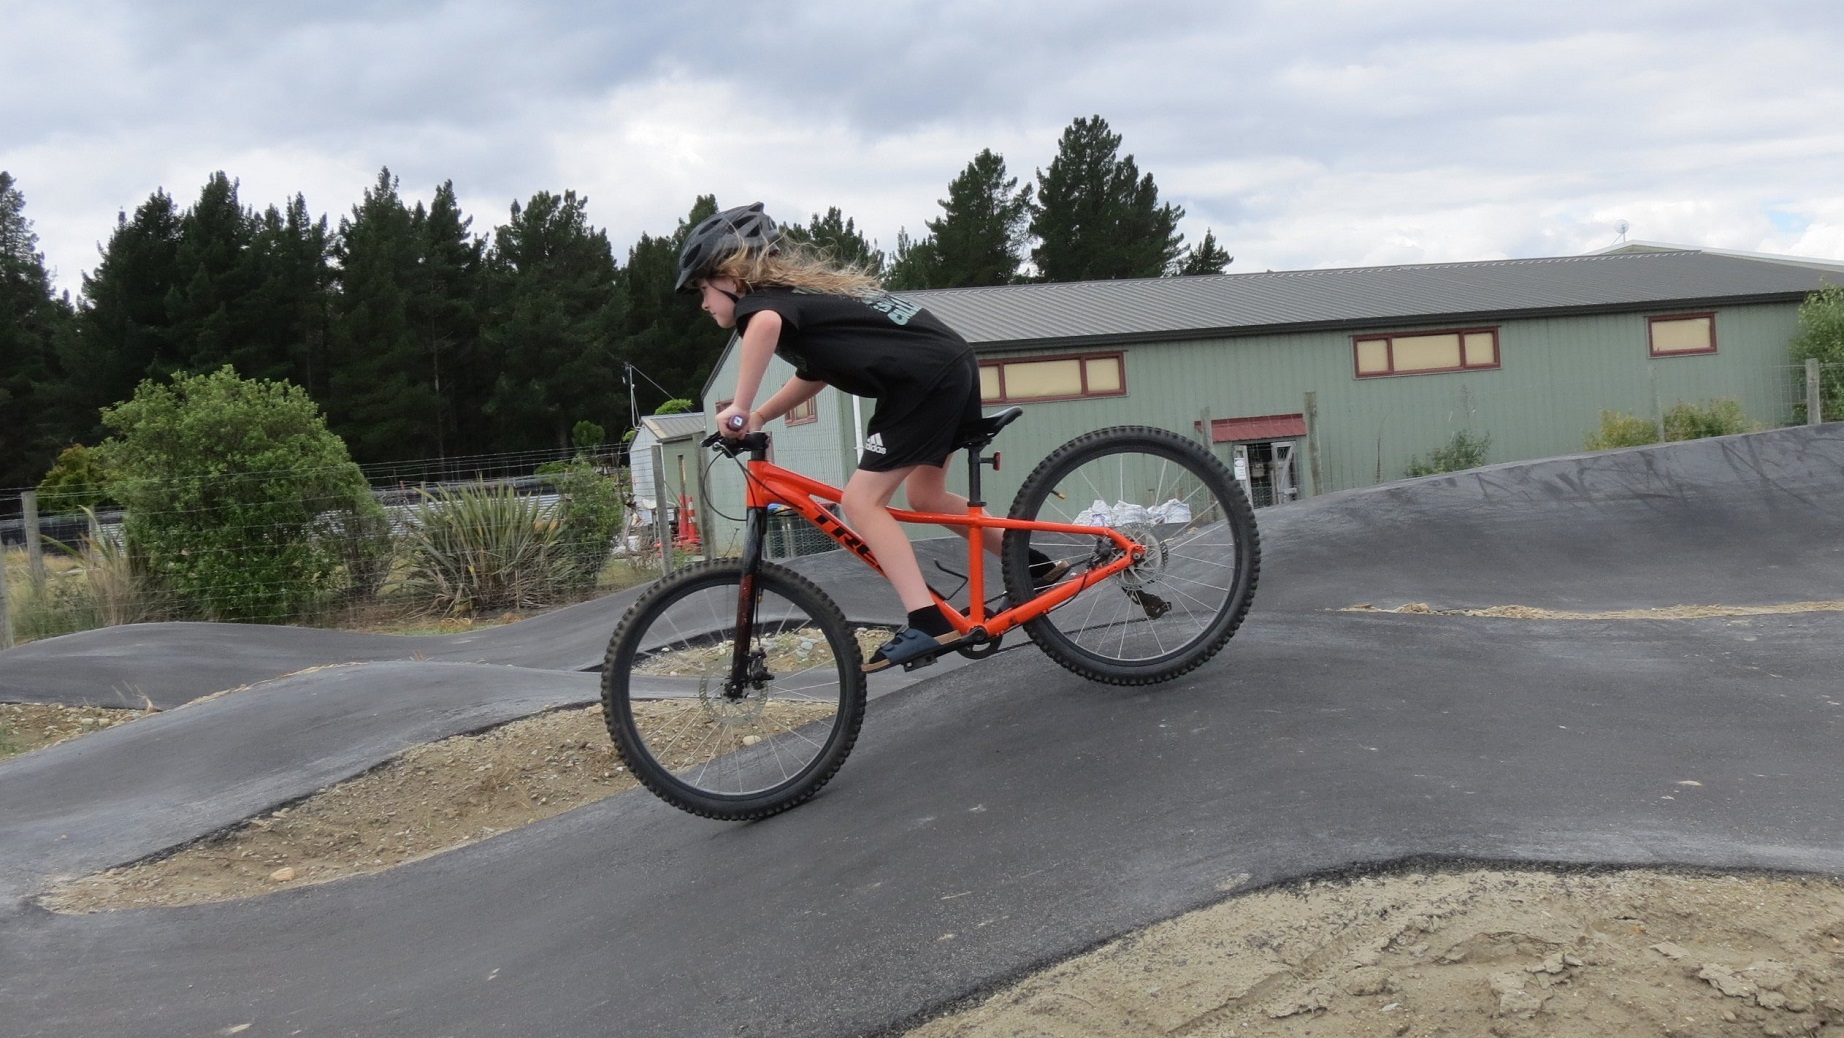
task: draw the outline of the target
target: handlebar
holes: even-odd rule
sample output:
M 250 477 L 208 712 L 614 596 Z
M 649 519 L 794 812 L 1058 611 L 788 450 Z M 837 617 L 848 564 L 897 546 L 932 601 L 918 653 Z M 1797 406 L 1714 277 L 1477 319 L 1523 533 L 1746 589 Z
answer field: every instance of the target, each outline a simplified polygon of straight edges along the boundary
M 744 453 L 759 455 L 765 454 L 769 441 L 769 435 L 765 432 L 758 432 L 733 439 L 727 437 L 720 433 L 713 433 L 701 441 L 701 446 L 732 458 Z

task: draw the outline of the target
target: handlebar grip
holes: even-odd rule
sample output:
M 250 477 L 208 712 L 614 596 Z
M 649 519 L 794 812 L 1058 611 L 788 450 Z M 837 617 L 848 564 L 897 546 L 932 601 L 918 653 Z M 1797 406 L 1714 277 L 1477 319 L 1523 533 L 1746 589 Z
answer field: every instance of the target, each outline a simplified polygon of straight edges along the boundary
M 740 430 L 746 427 L 747 423 L 747 417 L 740 415 L 733 415 L 727 422 L 727 427 L 733 430 Z

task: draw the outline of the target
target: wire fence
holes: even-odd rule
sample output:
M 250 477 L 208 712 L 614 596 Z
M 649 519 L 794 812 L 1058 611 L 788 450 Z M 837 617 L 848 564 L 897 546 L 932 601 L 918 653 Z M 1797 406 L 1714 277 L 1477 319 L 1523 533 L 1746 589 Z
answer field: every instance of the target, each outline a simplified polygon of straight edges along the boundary
M 561 467 L 559 455 L 550 452 L 368 467 L 367 474 L 380 482 L 366 496 L 264 499 L 260 489 L 277 484 L 277 473 L 224 473 L 185 480 L 186 507 L 129 509 L 87 493 L 0 492 L 0 540 L 0 647 L 112 624 L 166 620 L 220 620 L 401 630 L 454 630 L 586 599 L 653 579 L 697 549 L 679 542 L 675 515 L 660 539 L 635 506 L 623 455 L 610 453 Z
M 1788 368 L 1784 382 L 1787 388 L 1783 425 L 1816 424 L 1820 422 L 1844 421 L 1844 362 L 1824 363 L 1814 360 Z

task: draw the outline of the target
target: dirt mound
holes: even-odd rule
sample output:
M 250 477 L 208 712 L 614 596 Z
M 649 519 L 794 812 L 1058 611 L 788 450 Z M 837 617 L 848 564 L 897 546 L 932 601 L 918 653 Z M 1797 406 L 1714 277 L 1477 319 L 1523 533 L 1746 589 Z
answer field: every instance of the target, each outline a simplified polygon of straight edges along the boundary
M 1502 1038 L 1809 1035 L 1844 1025 L 1844 884 L 1814 878 L 1692 875 L 1651 871 L 1576 873 L 1475 871 L 1298 884 L 1256 892 L 1119 939 L 910 1032 L 909 1038 L 1075 1038 L 1130 1035 L 1241 1036 L 1498 1036 Z
M 191 904 L 254 896 L 286 886 L 376 872 L 525 825 L 637 785 L 622 766 L 604 729 L 599 706 L 542 714 L 475 735 L 455 737 L 417 748 L 365 774 L 162 858 L 71 881 L 40 898 L 42 904 L 57 911 L 84 912 Z
M 0 758 L 41 748 L 145 716 L 154 711 L 93 707 L 73 707 L 49 704 L 19 703 L 0 703 Z

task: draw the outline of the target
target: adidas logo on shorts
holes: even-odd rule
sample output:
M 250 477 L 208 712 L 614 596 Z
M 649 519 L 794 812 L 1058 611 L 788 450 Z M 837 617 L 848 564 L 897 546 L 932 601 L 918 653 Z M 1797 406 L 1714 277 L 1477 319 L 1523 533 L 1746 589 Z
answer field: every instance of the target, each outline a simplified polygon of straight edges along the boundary
M 874 433 L 865 440 L 863 447 L 866 452 L 882 454 L 886 454 L 886 449 L 881 440 L 881 433 Z

